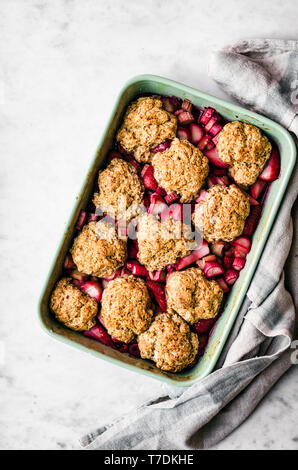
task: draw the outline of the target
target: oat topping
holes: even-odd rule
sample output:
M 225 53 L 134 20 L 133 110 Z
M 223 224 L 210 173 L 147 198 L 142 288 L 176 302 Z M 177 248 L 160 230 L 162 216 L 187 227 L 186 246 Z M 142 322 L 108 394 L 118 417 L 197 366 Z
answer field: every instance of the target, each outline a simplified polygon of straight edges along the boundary
M 96 301 L 92 298 L 80 291 L 80 289 L 71 284 L 71 278 L 62 278 L 56 285 L 52 293 L 50 301 L 50 307 L 56 318 L 60 322 L 64 324 L 70 329 L 78 331 L 83 331 L 91 329 L 96 323 L 95 318 L 98 311 L 98 306 Z
M 217 146 L 218 155 L 221 160 L 230 164 L 231 166 L 229 170 L 230 174 L 237 183 L 246 186 L 254 184 L 263 169 L 266 162 L 270 156 L 272 147 L 266 136 L 262 134 L 260 130 L 255 126 L 236 121 L 225 125 L 219 136 L 219 140 Z
M 145 359 L 149 359 L 155 362 L 157 367 L 165 371 L 178 372 L 193 362 L 198 351 L 199 341 L 196 333 L 191 332 L 189 327 L 185 321 L 177 314 L 162 313 L 157 316 L 147 331 L 138 336 L 138 344 L 140 349 L 141 357 Z
M 136 170 L 133 165 L 121 159 L 114 158 L 105 170 L 99 172 L 98 179 L 99 192 L 94 194 L 93 201 L 94 205 L 101 208 L 102 212 L 106 213 L 118 219 L 124 219 L 129 220 L 138 213 L 138 207 L 143 201 L 144 188 L 142 182 L 139 177 Z
M 208 159 L 203 154 L 200 150 L 191 143 L 184 139 L 180 140 L 177 138 L 173 140 L 171 147 L 164 151 L 154 155 L 152 159 L 152 164 L 154 168 L 154 176 L 161 187 L 165 189 L 167 193 L 175 192 L 181 196 L 181 203 L 190 202 L 199 195 L 200 190 L 204 183 L 209 171 Z
M 207 280 L 199 268 L 190 268 L 183 271 L 178 271 L 171 273 L 168 277 L 166 285 L 167 302 L 168 308 L 178 314 L 186 321 L 192 324 L 201 319 L 207 319 L 215 317 L 219 311 L 223 296 L 223 292 L 219 285 L 216 281 Z
M 241 235 L 243 231 L 246 218 L 248 217 L 250 210 L 250 206 L 249 199 L 237 186 L 233 184 L 229 186 L 219 185 L 214 185 L 206 192 L 206 200 L 196 205 L 195 213 L 193 215 L 193 220 L 196 227 L 203 235 L 208 242 L 224 241 L 228 242 Z
M 151 162 L 152 154 L 151 150 L 161 143 L 172 139 L 176 136 L 177 124 L 176 116 L 164 110 L 162 101 L 158 98 L 146 97 L 141 97 L 130 104 L 125 114 L 123 122 L 117 134 L 116 139 L 128 153 L 132 153 L 137 161 L 142 162 Z
M 180 257 L 184 257 L 191 252 L 193 245 L 191 238 L 191 231 L 190 227 L 180 222 L 169 219 L 160 222 L 158 218 L 151 214 L 146 214 L 141 216 L 138 225 L 137 238 L 139 247 L 138 258 L 140 262 L 150 271 L 161 270 L 168 265 L 176 262 Z
M 109 282 L 103 293 L 102 302 L 101 317 L 109 334 L 118 340 L 127 343 L 133 340 L 135 336 L 143 332 L 150 326 L 153 314 L 152 303 L 144 280 L 133 276 L 119 277 L 114 280 Z
M 126 241 L 117 238 L 115 228 L 104 221 L 98 222 L 89 222 L 89 224 L 84 226 L 82 230 L 76 238 L 70 251 L 72 255 L 74 262 L 80 272 L 99 277 L 106 277 L 110 276 L 120 267 L 124 265 L 127 257 L 127 252 Z

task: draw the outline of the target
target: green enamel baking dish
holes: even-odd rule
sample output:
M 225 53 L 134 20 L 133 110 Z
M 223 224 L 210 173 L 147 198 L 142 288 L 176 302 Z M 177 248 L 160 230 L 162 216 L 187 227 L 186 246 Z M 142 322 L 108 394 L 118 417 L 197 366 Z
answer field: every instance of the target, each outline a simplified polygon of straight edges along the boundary
M 46 332 L 56 339 L 90 353 L 97 357 L 111 362 L 125 368 L 177 386 L 189 386 L 211 373 L 214 368 L 236 318 L 252 278 L 284 194 L 295 163 L 296 155 L 296 149 L 293 139 L 287 130 L 271 120 L 260 115 L 192 88 L 168 79 L 151 75 L 142 75 L 131 79 L 124 87 L 120 93 L 99 144 L 97 151 L 68 222 L 67 227 L 51 267 L 39 304 L 39 316 L 43 327 Z M 209 341 L 205 354 L 199 362 L 193 369 L 176 374 L 160 371 L 150 362 L 145 360 L 132 358 L 83 335 L 68 329 L 54 319 L 49 309 L 49 298 L 54 285 L 61 275 L 63 262 L 72 240 L 74 233 L 74 226 L 81 209 L 85 207 L 91 193 L 98 170 L 104 165 L 106 156 L 111 145 L 116 131 L 119 126 L 125 109 L 131 100 L 144 93 L 172 95 L 188 99 L 195 105 L 202 107 L 213 107 L 225 118 L 229 120 L 240 120 L 257 126 L 269 136 L 279 147 L 281 158 L 281 175 L 271 186 L 266 202 L 261 220 L 253 238 L 252 248 L 248 256 L 246 265 L 232 289 L 223 312 L 216 325 Z

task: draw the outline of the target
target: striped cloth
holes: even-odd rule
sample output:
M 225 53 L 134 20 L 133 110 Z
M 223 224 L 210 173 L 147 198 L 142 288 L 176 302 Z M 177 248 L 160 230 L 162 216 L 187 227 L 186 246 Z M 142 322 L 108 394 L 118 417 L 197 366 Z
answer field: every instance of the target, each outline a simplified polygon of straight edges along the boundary
M 297 268 L 294 264 L 294 256 L 297 252 L 297 243 L 292 244 L 293 230 L 291 210 L 297 196 L 298 176 L 295 170 L 291 181 L 236 323 L 220 359 L 215 372 L 187 389 L 165 387 L 164 395 L 150 402 L 83 437 L 80 444 L 87 449 L 123 450 L 136 449 L 170 450 L 207 449 L 221 441 L 247 418 L 278 379 L 291 367 L 294 355 L 291 346 L 295 325 L 295 309 L 293 299 L 284 284 L 285 278 L 297 305 L 297 287 L 298 281 Z M 210 66 L 210 74 L 226 92 L 248 107 L 271 117 L 298 135 L 297 108 L 293 102 L 293 92 L 298 86 L 298 81 L 295 72 L 298 68 L 298 41 L 254 40 L 246 41 L 213 54 Z

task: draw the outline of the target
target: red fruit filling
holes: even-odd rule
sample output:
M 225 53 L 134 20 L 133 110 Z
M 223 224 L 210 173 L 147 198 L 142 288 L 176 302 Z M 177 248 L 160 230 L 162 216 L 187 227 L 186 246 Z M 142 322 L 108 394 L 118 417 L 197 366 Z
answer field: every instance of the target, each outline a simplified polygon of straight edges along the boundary
M 229 288 L 227 284 L 223 278 L 218 278 L 217 281 L 224 293 L 225 293 L 229 292 Z
M 149 290 L 154 297 L 161 308 L 165 313 L 167 310 L 167 305 L 165 292 L 162 284 L 158 282 L 150 280 L 147 280 L 147 286 Z
M 178 122 L 182 125 L 187 125 L 193 122 L 194 122 L 194 117 L 190 112 L 184 111 L 178 115 Z
M 165 197 L 165 201 L 168 203 L 166 204 L 170 204 L 178 200 L 179 200 L 179 196 L 174 192 L 173 192 L 169 194 L 168 193 Z
M 213 318 L 209 319 L 207 319 L 199 320 L 195 325 L 194 323 L 194 328 L 198 334 L 201 334 L 209 332 L 213 326 L 216 320 Z
M 92 280 L 94 281 L 88 281 L 84 283 L 80 286 L 80 289 L 98 302 L 100 302 L 102 297 L 103 289 L 101 285 L 98 281 Z
M 278 178 L 280 170 L 280 160 L 279 153 L 277 147 L 273 146 L 271 156 L 264 169 L 259 177 L 261 180 L 268 181 L 273 181 Z
M 162 152 L 171 146 L 171 142 L 168 141 L 160 144 L 152 150 L 152 153 L 157 153 Z
M 206 150 L 204 153 L 205 155 L 209 160 L 212 164 L 218 167 L 226 168 L 229 167 L 229 164 L 219 159 L 218 154 L 216 147 L 214 147 L 214 148 L 210 150 Z
M 191 140 L 193 144 L 195 144 L 199 142 L 203 137 L 204 135 L 203 131 L 200 127 L 200 126 L 194 123 L 191 123 L 189 127 L 191 135 Z
M 88 331 L 84 331 L 84 336 L 89 337 L 90 337 L 97 340 L 103 344 L 109 346 L 113 348 L 115 348 L 115 347 L 111 338 L 102 326 L 98 325 L 96 325 Z
M 246 262 L 246 258 L 239 257 L 235 257 L 232 264 L 232 268 L 233 268 L 238 271 L 242 270 L 244 267 Z
M 251 208 L 251 210 L 250 214 L 246 220 L 245 226 L 243 232 L 244 236 L 252 236 L 252 235 L 256 229 L 261 215 L 262 210 L 260 206 L 255 206 Z
M 155 190 L 158 186 L 158 184 L 154 177 L 154 168 L 152 165 L 148 165 L 146 168 L 146 170 L 143 170 L 142 175 L 143 183 L 145 188 Z
M 133 275 L 146 277 L 149 276 L 149 273 L 145 267 L 141 265 L 136 261 L 130 261 L 126 262 L 126 267 Z
M 188 129 L 187 128 L 179 127 L 178 127 L 177 131 L 177 135 L 179 139 L 186 139 L 190 141 L 191 139 L 191 135 Z
M 265 181 L 259 180 L 255 183 L 255 184 L 251 186 L 251 195 L 254 199 L 258 199 L 258 197 L 262 194 L 265 189 L 267 185 Z
M 208 243 L 204 240 L 203 240 L 200 246 L 194 250 L 191 254 L 183 258 L 180 258 L 176 265 L 176 270 L 180 270 L 194 263 L 199 259 L 209 254 L 210 250 L 209 249 Z
M 224 275 L 224 279 L 225 281 L 228 285 L 232 285 L 236 282 L 237 278 L 238 280 L 239 272 L 232 268 L 225 271 Z
M 207 261 L 209 262 L 205 262 L 204 269 L 204 273 L 207 278 L 215 277 L 224 273 L 224 270 L 220 264 L 216 261 Z
M 200 122 L 204 125 L 206 125 L 208 123 L 215 111 L 213 108 L 206 108 L 202 115 L 200 119 Z
M 82 210 L 80 213 L 80 214 L 76 223 L 75 227 L 77 230 L 81 230 L 87 219 L 87 212 Z

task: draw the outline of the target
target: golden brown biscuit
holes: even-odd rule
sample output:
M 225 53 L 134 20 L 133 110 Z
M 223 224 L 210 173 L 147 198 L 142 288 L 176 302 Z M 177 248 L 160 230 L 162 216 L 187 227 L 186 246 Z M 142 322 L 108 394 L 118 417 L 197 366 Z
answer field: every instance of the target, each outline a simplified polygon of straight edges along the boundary
M 117 134 L 116 139 L 128 153 L 132 153 L 137 161 L 142 162 L 147 162 L 151 161 L 152 155 L 151 151 L 160 144 L 168 140 L 172 140 L 176 135 L 177 125 L 177 117 L 163 109 L 163 104 L 161 100 L 157 98 L 147 97 L 141 97 L 130 104 L 125 114 L 123 122 Z
M 229 172 L 235 181 L 239 184 L 246 186 L 254 184 L 264 167 L 266 162 L 270 156 L 272 147 L 266 136 L 262 134 L 260 130 L 255 126 L 236 121 L 226 124 L 220 133 L 217 148 L 219 158 L 223 161 L 230 164 Z
M 248 217 L 250 210 L 250 206 L 249 199 L 237 186 L 233 184 L 229 186 L 219 185 L 214 185 L 206 192 L 206 200 L 196 205 L 195 213 L 193 215 L 193 220 L 196 227 L 203 235 L 208 242 L 214 242 L 222 240 L 227 242 L 231 241 L 242 234 L 244 227 L 246 218 Z
M 103 213 L 106 213 L 117 219 L 125 218 L 129 220 L 138 213 L 138 205 L 142 204 L 143 200 L 144 188 L 142 182 L 139 177 L 136 170 L 133 165 L 121 159 L 114 158 L 105 170 L 99 172 L 98 179 L 99 192 L 94 194 L 93 202 L 96 207 L 100 207 Z
M 162 152 L 156 153 L 152 159 L 152 164 L 154 168 L 154 176 L 160 186 L 165 189 L 167 193 L 175 192 L 181 196 L 181 202 L 190 202 L 199 195 L 200 190 L 204 183 L 209 171 L 209 167 L 208 160 L 198 148 L 186 140 L 180 140 L 177 138 L 172 141 L 171 147 Z
M 141 216 L 138 224 L 137 237 L 139 249 L 138 254 L 139 261 L 150 271 L 161 270 L 166 266 L 174 263 L 180 258 L 189 254 L 193 247 L 192 241 L 188 238 L 190 233 L 190 227 L 184 225 L 179 221 L 175 221 L 171 219 L 160 221 L 153 214 L 146 214 Z
M 153 314 L 152 303 L 144 280 L 133 276 L 119 277 L 114 280 L 109 282 L 103 293 L 102 302 L 101 317 L 109 334 L 118 340 L 127 343 L 133 340 L 135 336 L 146 330 L 150 325 Z
M 71 284 L 71 278 L 62 278 L 56 285 L 52 293 L 50 300 L 50 307 L 58 321 L 64 324 L 70 329 L 78 331 L 83 331 L 91 329 L 96 323 L 95 318 L 98 311 L 98 306 L 96 300 L 85 294 L 78 288 Z
M 178 372 L 182 370 L 193 362 L 198 352 L 199 342 L 197 334 L 192 332 L 186 322 L 178 314 L 161 313 L 156 316 L 149 329 L 145 332 L 138 336 L 138 341 L 141 357 L 144 359 L 149 359 L 155 362 L 157 367 L 165 371 Z
M 219 285 L 216 281 L 207 280 L 199 268 L 190 268 L 183 271 L 177 271 L 170 274 L 167 279 L 166 288 L 167 302 L 168 308 L 179 314 L 184 320 L 192 324 L 196 323 L 199 319 L 207 319 L 215 317 L 219 311 L 223 296 L 223 292 Z
M 90 222 L 86 225 L 75 239 L 72 247 L 70 251 L 74 262 L 80 272 L 99 277 L 108 277 L 114 274 L 116 270 L 124 265 L 127 257 L 127 250 L 126 241 L 117 238 L 115 228 L 103 221 L 97 222 Z

